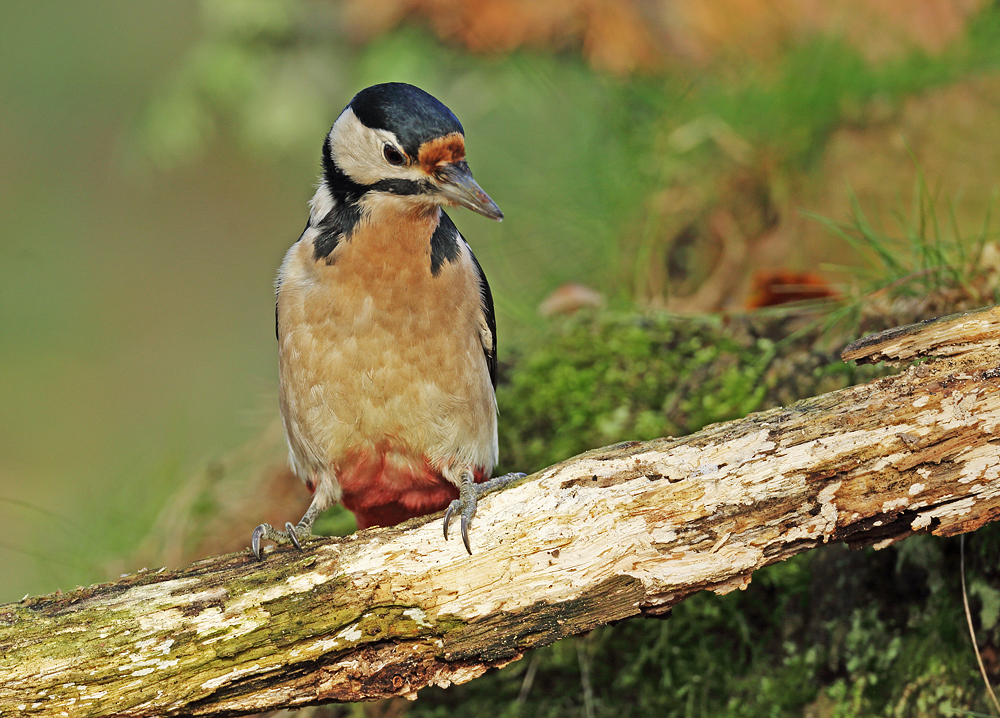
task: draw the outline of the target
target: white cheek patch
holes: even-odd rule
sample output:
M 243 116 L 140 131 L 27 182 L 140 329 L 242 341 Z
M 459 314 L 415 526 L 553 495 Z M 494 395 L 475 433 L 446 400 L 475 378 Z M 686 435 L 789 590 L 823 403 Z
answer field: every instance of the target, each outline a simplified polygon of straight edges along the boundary
M 336 121 L 329 135 L 331 151 L 337 165 L 351 180 L 363 185 L 370 185 L 385 179 L 401 179 L 415 181 L 423 181 L 428 177 L 419 166 L 393 166 L 383 157 L 383 147 L 387 143 L 400 150 L 400 143 L 395 134 L 389 131 L 372 129 L 362 124 L 349 106 Z

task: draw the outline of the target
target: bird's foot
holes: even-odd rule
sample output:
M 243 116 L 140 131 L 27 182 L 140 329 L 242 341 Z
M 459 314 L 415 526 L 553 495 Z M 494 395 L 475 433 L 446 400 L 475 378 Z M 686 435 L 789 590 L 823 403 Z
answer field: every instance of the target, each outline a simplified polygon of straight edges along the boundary
M 463 479 L 459 491 L 460 495 L 458 499 L 452 501 L 445 513 L 443 530 L 445 540 L 447 540 L 449 523 L 453 515 L 461 514 L 461 535 L 467 552 L 472 555 L 468 534 L 468 529 L 475 514 L 478 500 L 487 494 L 501 489 L 513 482 L 522 478 L 527 474 L 521 473 L 510 473 L 503 476 L 493 478 L 477 485 L 469 474 L 463 474 Z
M 298 526 L 294 526 L 291 522 L 286 522 L 284 531 L 277 530 L 267 523 L 262 524 L 255 528 L 252 535 L 251 548 L 256 558 L 260 560 L 262 556 L 260 543 L 261 539 L 268 539 L 279 544 L 292 543 L 297 549 L 302 550 L 302 546 L 312 535 L 311 526 L 300 522 Z

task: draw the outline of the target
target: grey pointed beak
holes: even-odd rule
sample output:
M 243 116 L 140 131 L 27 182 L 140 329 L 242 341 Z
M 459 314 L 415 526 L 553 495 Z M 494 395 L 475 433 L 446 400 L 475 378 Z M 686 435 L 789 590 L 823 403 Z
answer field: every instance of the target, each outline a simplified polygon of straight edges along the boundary
M 441 166 L 437 171 L 438 187 L 440 194 L 452 203 L 463 206 L 492 219 L 499 221 L 503 220 L 503 213 L 496 204 L 483 190 L 474 179 L 465 160 Z

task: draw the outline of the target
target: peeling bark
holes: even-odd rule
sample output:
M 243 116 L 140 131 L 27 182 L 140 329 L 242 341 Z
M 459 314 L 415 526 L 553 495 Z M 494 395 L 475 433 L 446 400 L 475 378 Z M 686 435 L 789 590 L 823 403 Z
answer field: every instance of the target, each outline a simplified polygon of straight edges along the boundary
M 917 532 L 951 535 L 973 530 L 1000 516 L 1000 455 L 995 444 L 1000 413 L 1000 309 L 887 332 L 849 347 L 844 356 L 863 362 L 941 356 L 880 380 L 714 426 L 685 438 L 625 443 L 581 454 L 483 500 L 472 530 L 475 554 L 468 557 L 460 541 L 443 541 L 440 516 L 417 518 L 397 527 L 363 531 L 348 538 L 317 540 L 303 552 L 273 548 L 260 564 L 247 552 L 207 559 L 180 571 L 141 572 L 110 583 L 0 606 L 0 716 L 232 716 L 284 707 L 415 694 L 423 686 L 462 683 L 521 657 L 527 651 L 602 624 L 640 614 L 660 614 L 696 591 L 746 588 L 754 570 L 830 541 L 883 547 Z

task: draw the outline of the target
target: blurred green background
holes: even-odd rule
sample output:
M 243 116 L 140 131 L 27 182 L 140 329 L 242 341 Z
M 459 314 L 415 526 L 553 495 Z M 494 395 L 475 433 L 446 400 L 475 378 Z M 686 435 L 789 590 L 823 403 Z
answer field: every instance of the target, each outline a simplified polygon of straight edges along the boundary
M 5 279 L 0 283 L 0 518 L 5 528 L 0 543 L 0 601 L 16 600 L 27 592 L 49 591 L 107 577 L 107 560 L 134 550 L 175 481 L 204 458 L 242 442 L 270 418 L 275 397 L 272 282 L 276 264 L 301 223 L 315 158 L 302 157 L 299 183 L 289 181 L 290 168 L 257 163 L 222 138 L 202 159 L 164 173 L 150 169 L 133 138 L 143 111 L 199 36 L 199 13 L 195 2 L 27 2 L 0 4 L 0 188 L 0 261 Z

